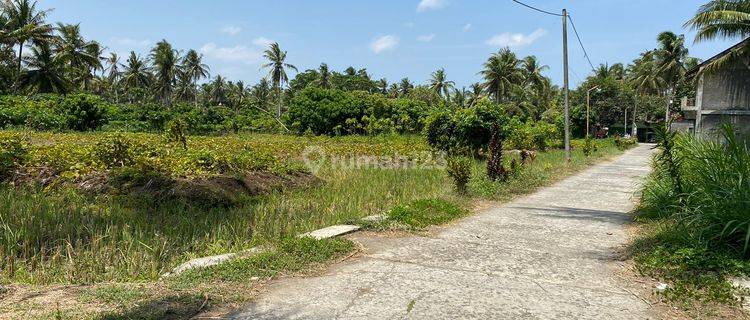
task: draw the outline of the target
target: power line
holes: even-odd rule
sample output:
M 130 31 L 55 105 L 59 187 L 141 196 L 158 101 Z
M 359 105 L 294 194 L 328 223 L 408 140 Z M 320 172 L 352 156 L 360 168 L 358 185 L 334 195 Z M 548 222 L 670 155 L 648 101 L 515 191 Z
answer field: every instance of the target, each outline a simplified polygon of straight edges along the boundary
M 555 13 L 540 9 L 524 3 L 516 0 L 511 0 L 514 2 L 521 5 L 536 11 L 550 15 L 561 17 L 564 15 L 556 13 Z
M 592 70 L 595 71 L 595 68 L 587 52 L 575 25 L 573 21 L 572 17 L 568 12 L 567 16 L 569 19 L 577 39 L 583 51 L 585 57 Z M 527 4 L 517 0 L 511 0 L 518 4 L 533 10 L 546 14 L 559 17 L 562 17 L 563 15 L 547 11 Z
M 593 72 L 594 70 L 595 72 L 595 68 L 591 61 L 587 52 L 584 46 L 577 30 L 573 21 L 572 16 L 571 17 L 569 13 L 568 16 L 570 20 L 571 25 L 573 29 L 577 39 L 583 51 L 584 55 L 584 56 L 588 62 Z

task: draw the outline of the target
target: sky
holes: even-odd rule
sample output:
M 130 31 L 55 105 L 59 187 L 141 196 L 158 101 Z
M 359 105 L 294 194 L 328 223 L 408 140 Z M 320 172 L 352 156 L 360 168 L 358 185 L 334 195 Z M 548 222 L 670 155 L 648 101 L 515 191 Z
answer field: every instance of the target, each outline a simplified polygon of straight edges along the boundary
M 211 76 L 219 74 L 232 80 L 254 83 L 267 74 L 262 68 L 262 52 L 270 42 L 277 42 L 288 54 L 287 61 L 302 70 L 317 68 L 324 61 L 333 70 L 341 71 L 350 66 L 367 69 L 374 79 L 385 78 L 394 83 L 405 76 L 417 84 L 426 83 L 433 71 L 444 67 L 448 78 L 459 88 L 481 80 L 477 74 L 488 57 L 502 48 L 509 47 L 520 56 L 534 55 L 549 68 L 545 73 L 557 84 L 562 84 L 562 18 L 542 14 L 507 0 L 255 0 L 241 1 L 219 0 L 39 0 L 39 8 L 55 8 L 49 15 L 50 22 L 80 23 L 84 37 L 98 41 L 124 58 L 132 50 L 145 56 L 156 42 L 166 38 L 178 50 L 196 49 L 204 55 L 204 60 L 211 68 Z M 567 8 L 593 64 L 630 62 L 642 52 L 655 47 L 657 33 L 668 30 L 684 34 L 691 55 L 705 60 L 731 45 L 733 41 L 715 41 L 693 44 L 694 33 L 681 27 L 706 0 L 523 0 L 528 4 L 553 12 Z M 592 71 L 575 36 L 569 26 L 570 81 L 573 87 Z

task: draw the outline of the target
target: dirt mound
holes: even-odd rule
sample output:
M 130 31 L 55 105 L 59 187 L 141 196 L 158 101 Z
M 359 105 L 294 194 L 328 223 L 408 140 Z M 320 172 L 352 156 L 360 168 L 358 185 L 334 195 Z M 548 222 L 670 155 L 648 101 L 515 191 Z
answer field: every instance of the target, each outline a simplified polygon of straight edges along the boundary
M 213 205 L 231 205 L 244 197 L 264 195 L 276 191 L 281 191 L 289 189 L 306 188 L 319 184 L 322 180 L 309 173 L 298 172 L 285 174 L 278 174 L 260 171 L 255 171 L 240 175 L 222 175 L 201 179 L 165 179 L 158 177 L 137 180 L 123 185 L 118 192 L 158 198 L 167 198 L 184 200 L 188 202 Z

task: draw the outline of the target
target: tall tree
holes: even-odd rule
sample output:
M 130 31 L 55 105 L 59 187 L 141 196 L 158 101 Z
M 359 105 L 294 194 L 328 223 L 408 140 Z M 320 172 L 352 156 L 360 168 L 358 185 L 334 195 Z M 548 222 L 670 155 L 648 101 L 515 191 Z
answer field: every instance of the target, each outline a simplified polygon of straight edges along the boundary
M 455 81 L 448 81 L 446 78 L 445 70 L 442 68 L 431 74 L 431 78 L 429 84 L 430 89 L 434 91 L 441 97 L 447 100 L 450 98 L 450 92 L 455 86 Z
M 666 31 L 659 34 L 657 38 L 659 46 L 656 52 L 656 56 L 658 61 L 658 71 L 665 84 L 667 85 L 667 90 L 666 94 L 668 101 L 665 116 L 665 121 L 669 122 L 670 113 L 670 109 L 675 97 L 677 85 L 680 80 L 685 74 L 685 67 L 684 62 L 688 54 L 688 50 L 684 45 L 684 35 L 677 35 L 671 31 Z
M 520 63 L 515 54 L 509 48 L 505 48 L 494 54 L 484 63 L 484 69 L 478 73 L 483 76 L 484 80 L 483 86 L 485 91 L 491 96 L 494 96 L 496 102 L 499 103 L 504 100 L 508 101 L 510 94 L 514 88 L 520 85 L 523 81 L 523 74 L 520 68 Z
M 383 78 L 381 78 L 381 79 L 377 81 L 377 87 L 380 93 L 384 95 L 386 95 L 388 92 L 388 84 L 387 79 Z
M 750 1 L 746 0 L 713 0 L 700 7 L 695 16 L 685 23 L 685 27 L 697 31 L 695 38 L 695 42 L 702 42 L 712 40 L 719 38 L 726 39 L 739 39 L 743 40 L 750 37 Z M 720 58 L 708 64 L 705 69 L 707 71 L 714 71 L 720 68 L 727 63 L 736 59 L 742 61 L 748 69 L 750 66 L 750 44 L 736 48 L 731 53 Z
M 66 24 L 58 23 L 57 29 L 61 37 L 55 43 L 56 58 L 64 62 L 68 68 L 68 75 L 76 85 L 85 90 L 87 89 L 87 83 L 90 78 L 93 70 L 101 68 L 101 62 L 99 59 L 101 48 L 99 44 L 93 41 L 89 42 L 82 37 L 79 24 Z
M 46 16 L 50 10 L 37 10 L 36 6 L 38 2 L 29 0 L 4 0 L 2 3 L 2 11 L 7 18 L 5 25 L 6 33 L 5 38 L 13 43 L 18 45 L 17 74 L 20 78 L 22 67 L 23 53 L 23 49 L 26 43 L 30 41 L 37 42 L 47 41 L 53 38 L 53 27 L 45 22 Z
M 281 89 L 282 85 L 288 82 L 288 77 L 285 69 L 291 69 L 295 71 L 298 71 L 295 66 L 286 62 L 287 52 L 281 50 L 278 43 L 275 42 L 270 45 L 268 49 L 264 51 L 263 57 L 269 62 L 262 66 L 270 71 L 268 75 L 276 91 L 278 100 L 277 112 L 276 117 L 281 118 L 282 98 L 282 94 Z
M 540 64 L 536 57 L 532 55 L 524 58 L 521 63 L 524 82 L 524 85 L 534 90 L 538 93 L 542 91 L 547 84 L 549 80 L 541 73 L 546 70 L 550 68 L 546 65 Z
M 40 42 L 31 48 L 31 55 L 25 58 L 27 64 L 29 68 L 23 73 L 19 79 L 19 85 L 33 92 L 40 93 L 66 93 L 71 86 L 65 76 L 64 67 L 60 60 L 54 58 L 52 50 L 48 42 Z
M 122 68 L 123 66 L 120 62 L 120 58 L 117 53 L 111 52 L 109 56 L 105 60 L 106 65 L 105 69 L 107 82 L 110 88 L 113 92 L 115 97 L 115 102 L 119 104 L 119 93 L 120 79 L 122 75 Z
M 398 86 L 398 92 L 401 96 L 405 96 L 409 94 L 409 93 L 414 87 L 413 85 L 408 78 L 403 78 L 400 82 Z
M 315 85 L 319 86 L 320 88 L 327 89 L 331 87 L 331 74 L 329 70 L 328 65 L 325 63 L 321 63 L 321 64 L 318 69 L 317 75 L 317 79 L 314 81 Z
M 122 81 L 124 85 L 128 90 L 137 89 L 143 89 L 148 87 L 151 83 L 151 76 L 148 69 L 147 62 L 139 57 L 135 52 L 131 51 L 127 60 L 123 73 Z M 132 102 L 132 95 L 129 100 Z
M 172 47 L 172 45 L 165 40 L 161 40 L 151 51 L 150 57 L 153 64 L 151 68 L 153 70 L 155 79 L 154 85 L 155 93 L 167 107 L 171 107 L 171 100 L 174 87 L 176 83 L 178 73 L 181 66 L 179 64 L 179 52 Z
M 269 113 L 269 107 L 271 96 L 271 91 L 272 89 L 270 84 L 266 78 L 261 78 L 258 84 L 255 85 L 251 90 L 251 97 L 256 106 L 264 112 Z
M 209 77 L 209 73 L 210 69 L 208 65 L 202 62 L 203 56 L 195 51 L 196 50 L 190 49 L 182 59 L 182 64 L 183 68 L 182 70 L 185 75 L 185 79 L 189 79 L 192 84 L 192 89 L 193 91 L 197 90 L 197 82 L 201 79 Z M 197 92 L 193 92 L 194 103 L 197 107 L 198 100 L 197 99 Z

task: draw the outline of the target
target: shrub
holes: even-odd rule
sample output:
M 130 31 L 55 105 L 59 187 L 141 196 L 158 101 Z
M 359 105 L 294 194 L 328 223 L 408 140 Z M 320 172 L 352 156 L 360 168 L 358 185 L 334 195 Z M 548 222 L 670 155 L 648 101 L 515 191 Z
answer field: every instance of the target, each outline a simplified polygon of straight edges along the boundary
M 104 137 L 95 144 L 93 150 L 96 160 L 104 165 L 108 168 L 123 167 L 129 166 L 133 164 L 135 160 L 132 150 L 132 141 L 120 134 L 115 134 Z
M 467 185 L 471 177 L 472 171 L 473 162 L 471 158 L 458 156 L 454 156 L 447 159 L 447 173 L 453 180 L 455 189 L 460 193 L 467 193 Z
M 72 130 L 81 131 L 88 131 L 95 130 L 102 126 L 105 120 L 106 103 L 99 97 L 87 94 L 68 95 L 58 106 L 58 110 L 67 116 L 67 128 Z
M 586 137 L 583 144 L 582 150 L 584 154 L 584 155 L 588 157 L 591 153 L 596 152 L 598 149 L 597 143 L 592 139 L 590 137 Z
M 487 175 L 490 180 L 494 181 L 499 179 L 505 181 L 508 177 L 508 172 L 505 168 L 503 162 L 503 143 L 499 127 L 496 123 L 493 127 L 493 131 L 489 147 L 489 156 L 487 162 Z
M 187 149 L 187 142 L 186 135 L 187 135 L 185 122 L 181 119 L 176 119 L 168 122 L 165 132 L 165 137 L 168 143 L 175 143 L 180 145 L 183 149 Z
M 496 122 L 501 130 L 505 131 L 508 118 L 502 114 L 501 107 L 493 104 L 484 98 L 474 106 L 457 110 L 438 109 L 429 115 L 426 121 L 425 132 L 429 144 L 434 148 L 445 151 L 449 151 L 457 146 L 466 147 L 475 154 L 479 154 L 479 150 L 487 148 L 492 132 L 492 127 Z

